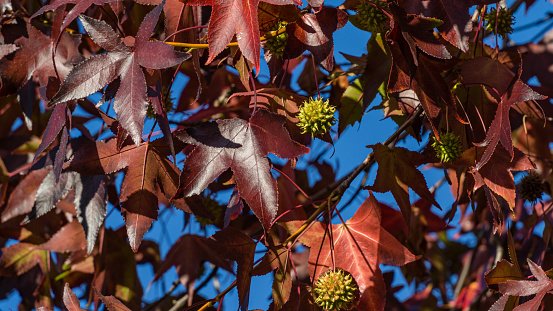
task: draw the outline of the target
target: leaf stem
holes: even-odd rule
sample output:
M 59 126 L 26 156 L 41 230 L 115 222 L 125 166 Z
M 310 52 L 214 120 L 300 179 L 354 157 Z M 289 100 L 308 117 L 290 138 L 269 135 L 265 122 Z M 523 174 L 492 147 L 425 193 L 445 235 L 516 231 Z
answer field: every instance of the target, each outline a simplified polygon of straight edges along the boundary
M 182 47 L 196 49 L 205 49 L 209 48 L 209 44 L 205 43 L 192 43 L 172 42 L 164 42 L 167 44 L 178 47 Z M 286 32 L 286 27 L 283 28 L 277 31 L 273 31 L 268 33 L 264 36 L 260 37 L 260 41 L 265 41 L 273 37 L 275 37 L 285 32 Z M 238 42 L 232 42 L 227 45 L 227 47 L 233 47 L 238 46 Z

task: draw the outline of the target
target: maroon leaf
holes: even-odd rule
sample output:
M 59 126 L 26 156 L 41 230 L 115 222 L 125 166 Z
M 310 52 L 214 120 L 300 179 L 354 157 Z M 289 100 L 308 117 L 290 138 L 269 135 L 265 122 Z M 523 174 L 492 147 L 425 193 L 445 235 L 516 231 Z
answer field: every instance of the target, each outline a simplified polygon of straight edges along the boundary
M 122 80 L 115 96 L 114 107 L 121 125 L 128 131 L 136 145 L 140 145 L 146 109 L 148 105 L 146 80 L 141 66 L 153 69 L 160 69 L 173 66 L 187 59 L 189 54 L 174 51 L 172 47 L 162 42 L 149 42 L 149 38 L 156 24 L 165 2 L 163 0 L 160 5 L 147 14 L 137 33 L 134 49 L 127 47 L 119 40 L 111 27 L 104 22 L 81 15 L 80 20 L 86 30 L 94 41 L 108 51 L 108 53 L 91 57 L 74 68 L 62 84 L 59 91 L 51 101 L 49 105 L 55 105 L 69 100 L 82 98 L 93 94 L 119 76 Z
M 55 181 L 54 171 L 50 171 L 46 177 L 43 180 L 37 192 L 35 203 L 32 210 L 23 221 L 24 224 L 45 214 L 54 208 L 56 203 L 57 203 L 63 198 L 64 198 L 74 185 L 77 174 L 70 172 L 62 174 L 58 182 Z
M 179 169 L 171 162 L 167 158 L 170 151 L 163 139 L 158 140 L 148 143 L 143 143 L 139 146 L 125 146 L 119 151 L 117 147 L 117 139 L 84 144 L 81 148 L 76 150 L 74 157 L 68 164 L 66 168 L 88 175 L 100 175 L 126 169 L 126 173 L 121 188 L 120 198 L 128 235 L 132 249 L 137 251 L 143 236 L 157 217 L 158 201 L 157 195 L 159 187 L 169 200 L 176 191 L 178 183 Z M 105 211 L 95 210 L 93 214 L 99 216 Z M 190 212 L 185 205 L 176 205 L 186 210 Z M 98 225 L 102 221 L 93 223 Z
M 235 34 L 242 54 L 259 70 L 261 45 L 258 21 L 258 8 L 259 0 L 246 0 L 242 1 L 228 0 L 188 0 L 185 4 L 196 6 L 212 5 L 212 15 L 209 24 L 208 32 L 209 52 L 209 57 L 207 63 L 213 61 L 218 54 L 223 51 L 230 42 Z M 301 1 L 293 0 L 265 0 L 265 2 L 277 5 L 294 4 L 301 5 Z
M 360 297 L 359 310 L 384 310 L 385 300 L 385 284 L 378 264 L 384 264 L 398 266 L 404 265 L 417 259 L 411 252 L 400 243 L 389 233 L 380 226 L 381 220 L 380 207 L 378 202 L 371 193 L 352 218 L 344 224 L 330 225 L 333 232 L 333 246 L 331 243 L 323 223 L 318 222 L 309 229 L 299 240 L 310 247 L 309 266 L 310 274 L 315 281 L 321 273 L 333 267 L 341 268 L 351 273 L 359 285 Z M 294 221 L 290 223 L 291 227 L 299 227 L 303 222 Z
M 18 184 L 9 197 L 6 208 L 2 211 L 1 220 L 3 222 L 15 217 L 29 213 L 32 209 L 35 202 L 36 194 L 42 182 L 49 172 L 49 169 L 41 169 L 32 171 Z
M 69 285 L 69 283 L 66 283 L 64 287 L 63 300 L 65 306 L 68 310 L 69 311 L 79 311 L 83 310 L 80 307 L 80 302 L 76 295 L 71 289 Z
M 251 279 L 250 273 L 251 273 L 253 267 L 256 244 L 250 237 L 234 227 L 226 227 L 207 239 L 202 239 L 201 242 L 208 246 L 217 253 L 226 258 L 237 262 L 237 286 L 239 298 L 239 302 L 243 309 L 247 310 L 248 301 Z
M 65 17 L 61 26 L 58 33 L 60 33 L 80 14 L 84 13 L 88 8 L 94 4 L 101 6 L 107 3 L 119 0 L 56 0 L 52 3 L 44 6 L 39 9 L 36 13 L 31 16 L 31 19 L 37 16 L 42 14 L 47 11 L 52 11 L 56 10 L 59 6 L 70 4 L 74 4 L 73 8 L 69 12 Z M 57 38 L 53 38 L 57 43 Z
M 74 220 L 61 228 L 46 242 L 36 247 L 37 249 L 46 250 L 63 253 L 66 252 L 73 252 L 85 249 L 86 245 L 86 240 L 84 232 L 82 227 L 79 222 Z
M 309 13 L 302 15 L 300 20 L 287 26 L 288 39 L 285 52 L 288 58 L 294 58 L 299 56 L 306 50 L 310 51 L 313 55 L 317 63 L 320 63 L 325 70 L 330 71 L 333 69 L 333 53 L 334 49 L 333 38 L 333 33 L 337 30 L 345 26 L 348 20 L 348 14 L 339 9 L 327 7 L 323 7 L 320 11 L 314 14 Z
M 74 200 L 77 217 L 83 228 L 86 235 L 87 247 L 87 254 L 91 253 L 94 247 L 98 232 L 106 216 L 107 196 L 104 181 L 104 176 L 93 176 L 79 175 L 80 181 L 76 180 L 74 188 L 75 190 L 75 196 Z
M 198 273 L 204 261 L 208 261 L 219 267 L 227 271 L 234 272 L 229 262 L 227 261 L 214 250 L 199 240 L 201 237 L 194 235 L 184 235 L 175 242 L 167 254 L 164 261 L 155 275 L 153 282 L 161 278 L 161 276 L 173 266 L 175 266 L 177 274 L 181 283 L 187 290 L 190 294 L 194 292 L 194 282 L 199 277 Z
M 477 164 L 475 169 L 478 170 L 484 166 L 491 158 L 494 153 L 496 146 L 500 142 L 509 153 L 512 161 L 514 157 L 513 143 L 511 136 L 511 127 L 509 117 L 509 113 L 510 107 L 520 102 L 532 100 L 540 100 L 548 98 L 534 91 L 527 85 L 518 79 L 517 79 L 509 90 L 501 96 L 501 100 L 493 121 L 489 128 L 485 139 L 478 146 L 482 147 L 487 146 L 486 150 L 479 163 Z
M 417 0 L 409 0 L 404 2 L 408 13 L 417 14 L 427 17 L 433 17 L 442 20 L 444 23 L 436 28 L 445 39 L 466 53 L 469 49 L 469 37 L 473 29 L 472 21 L 469 12 L 469 8 L 475 5 L 494 4 L 496 0 L 427 0 L 423 1 Z
M 217 177 L 230 167 L 234 173 L 237 186 L 240 195 L 250 207 L 266 229 L 270 228 L 278 210 L 276 181 L 272 177 L 270 170 L 270 164 L 267 158 L 268 153 L 273 153 L 282 158 L 291 159 L 309 152 L 309 148 L 292 141 L 288 133 L 284 128 L 284 117 L 259 109 L 251 118 L 249 123 L 241 119 L 220 120 L 203 124 L 197 127 L 181 131 L 174 134 L 183 142 L 197 146 L 186 158 L 180 180 L 180 186 L 176 196 L 189 196 L 200 193 Z
M 55 107 L 51 115 L 45 130 L 44 131 L 41 143 L 40 144 L 34 157 L 33 162 L 36 161 L 37 157 L 51 144 L 65 125 L 66 117 L 66 109 L 67 105 L 64 103 Z
M 2 87 L 0 90 L 0 95 L 4 96 L 13 93 L 18 90 L 35 74 L 39 76 L 40 86 L 46 86 L 49 76 L 56 76 L 53 66 L 52 57 L 52 44 L 50 38 L 29 24 L 27 26 L 28 38 L 22 37 L 18 38 L 15 43 L 20 47 L 14 54 L 13 59 L 4 58 L 0 59 L 0 72 L 2 79 Z M 61 78 L 66 77 L 75 62 L 80 61 L 81 57 L 78 51 L 78 47 L 80 43 L 80 35 L 74 35 L 64 34 L 61 38 L 60 48 L 63 52 L 59 51 L 54 59 L 56 63 L 57 70 Z
M 373 186 L 367 186 L 366 189 L 383 193 L 390 190 L 402 212 L 406 224 L 409 225 L 411 218 L 411 206 L 409 196 L 409 188 L 413 189 L 420 197 L 439 207 L 436 201 L 426 185 L 426 181 L 423 175 L 416 167 L 425 162 L 423 156 L 416 152 L 413 152 L 401 147 L 396 147 L 391 149 L 381 144 L 369 146 L 374 149 L 374 158 L 378 164 L 377 176 Z
M 104 296 L 99 292 L 95 289 L 95 292 L 106 307 L 108 311 L 130 311 L 132 310 L 127 307 L 119 300 L 116 297 L 112 296 Z

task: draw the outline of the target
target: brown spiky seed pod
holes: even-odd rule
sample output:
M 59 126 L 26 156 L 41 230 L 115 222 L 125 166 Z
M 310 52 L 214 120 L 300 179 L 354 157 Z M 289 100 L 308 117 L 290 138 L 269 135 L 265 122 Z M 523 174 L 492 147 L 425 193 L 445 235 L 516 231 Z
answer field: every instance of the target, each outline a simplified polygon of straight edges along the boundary
M 532 202 L 534 203 L 541 199 L 544 189 L 544 185 L 540 176 L 534 171 L 530 171 L 529 174 L 522 178 L 519 185 L 521 198 L 526 201 Z

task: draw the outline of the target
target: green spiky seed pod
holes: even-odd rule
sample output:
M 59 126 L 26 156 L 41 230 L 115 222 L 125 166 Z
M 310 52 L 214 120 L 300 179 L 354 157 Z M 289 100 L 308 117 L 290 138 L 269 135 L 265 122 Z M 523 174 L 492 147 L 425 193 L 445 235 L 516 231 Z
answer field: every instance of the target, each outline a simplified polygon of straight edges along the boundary
M 386 31 L 389 27 L 389 19 L 387 15 L 379 8 L 387 9 L 387 4 L 385 1 L 377 0 L 372 2 L 376 3 L 380 8 L 373 5 L 362 0 L 357 6 L 355 10 L 357 13 L 357 17 L 358 21 L 364 31 L 365 30 L 374 33 L 381 33 Z
M 282 57 L 285 49 L 288 38 L 288 32 L 284 32 L 276 36 L 270 38 L 264 43 L 264 48 L 270 52 L 273 55 L 277 57 Z M 278 31 L 286 27 L 288 23 L 285 21 L 281 21 L 280 23 L 276 23 L 269 27 L 269 30 L 274 31 Z
M 312 293 L 316 304 L 326 311 L 331 311 L 350 310 L 355 304 L 359 298 L 359 290 L 356 281 L 350 273 L 342 269 L 338 269 L 334 270 L 329 270 L 320 275 L 312 290 Z
M 215 200 L 211 198 L 207 197 L 203 198 L 202 202 L 204 206 L 215 218 L 215 220 L 213 220 L 199 216 L 196 217 L 198 222 L 202 225 L 204 226 L 213 224 L 217 225 L 218 224 L 222 224 L 224 216 L 224 210 L 220 204 Z
M 335 108 L 329 104 L 329 100 L 323 101 L 321 97 L 315 98 L 311 97 L 308 101 L 304 101 L 304 105 L 299 110 L 297 117 L 299 121 L 297 125 L 302 129 L 302 134 L 309 132 L 311 133 L 313 137 L 321 135 L 327 132 L 331 126 L 335 124 L 336 120 L 334 116 Z
M 513 25 L 515 19 L 511 10 L 504 8 L 499 8 L 499 13 L 495 7 L 489 10 L 489 12 L 484 15 L 484 20 L 486 23 L 486 30 L 494 34 L 496 30 L 496 19 L 497 21 L 497 34 L 503 37 L 513 31 L 512 25 Z
M 458 158 L 463 152 L 463 147 L 460 138 L 453 133 L 449 132 L 441 135 L 440 136 L 441 143 L 436 137 L 433 137 L 433 141 L 432 146 L 434 149 L 438 158 L 443 162 L 451 162 Z
M 530 171 L 529 174 L 522 178 L 519 185 L 521 198 L 526 201 L 534 203 L 541 199 L 544 190 L 544 185 L 540 176 L 534 171 Z

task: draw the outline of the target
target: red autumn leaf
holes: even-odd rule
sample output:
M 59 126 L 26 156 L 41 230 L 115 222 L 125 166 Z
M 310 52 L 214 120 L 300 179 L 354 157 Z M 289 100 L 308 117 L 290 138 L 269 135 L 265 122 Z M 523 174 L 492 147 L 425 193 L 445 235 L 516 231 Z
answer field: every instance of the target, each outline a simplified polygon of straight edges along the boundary
M 194 283 L 199 276 L 198 273 L 202 266 L 204 261 L 208 261 L 219 267 L 233 273 L 232 265 L 221 256 L 214 250 L 200 241 L 201 236 L 191 235 L 182 235 L 173 245 L 167 254 L 162 264 L 156 273 L 152 283 L 161 278 L 162 275 L 174 266 L 177 274 L 182 285 L 186 288 L 189 293 L 194 293 Z
M 310 51 L 315 59 L 315 63 L 320 63 L 323 68 L 328 71 L 332 71 L 334 63 L 333 58 L 334 45 L 333 40 L 333 33 L 347 24 L 348 16 L 345 12 L 339 9 L 327 7 L 324 7 L 315 14 L 309 13 L 302 15 L 300 20 L 287 26 L 288 40 L 285 49 L 286 56 L 291 59 L 298 57 L 306 50 Z
M 197 127 L 175 132 L 175 136 L 185 143 L 197 146 L 185 159 L 177 197 L 187 197 L 202 192 L 216 178 L 230 167 L 234 174 L 239 193 L 262 223 L 266 230 L 270 227 L 278 210 L 277 185 L 270 171 L 271 167 L 267 157 L 268 153 L 273 153 L 282 158 L 291 159 L 309 152 L 309 148 L 292 141 L 288 133 L 283 126 L 285 121 L 283 117 L 260 109 L 251 117 L 249 122 L 237 118 L 205 123 Z
M 235 34 L 238 44 L 243 55 L 259 70 L 260 66 L 260 50 L 261 46 L 258 19 L 258 8 L 259 0 L 179 0 L 184 3 L 194 6 L 202 6 L 209 5 L 213 7 L 208 29 L 209 55 L 207 63 L 210 63 L 218 54 L 222 52 L 231 41 Z M 281 5 L 292 4 L 301 5 L 301 1 L 295 0 L 264 0 L 264 2 L 277 5 Z
M 524 84 L 521 80 L 517 79 L 512 87 L 506 93 L 501 95 L 501 101 L 495 115 L 494 119 L 487 132 L 484 141 L 477 145 L 481 147 L 488 146 L 480 161 L 476 166 L 476 170 L 480 169 L 491 159 L 497 145 L 500 142 L 509 153 L 512 161 L 514 154 L 513 144 L 511 136 L 511 127 L 509 117 L 509 113 L 510 107 L 520 102 L 532 100 L 540 100 L 548 98 L 532 90 L 528 85 Z
M 469 37 L 473 29 L 472 21 L 469 12 L 469 8 L 475 5 L 494 4 L 496 0 L 428 0 L 424 1 L 416 0 L 405 1 L 406 9 L 408 13 L 417 14 L 427 17 L 433 17 L 442 20 L 444 23 L 436 28 L 444 38 L 464 52 L 468 52 L 469 48 Z
M 2 80 L 0 95 L 4 96 L 13 93 L 23 87 L 28 80 L 34 75 L 38 77 L 41 86 L 47 86 L 49 76 L 56 76 L 52 59 L 52 54 L 53 44 L 50 38 L 35 28 L 29 23 L 27 27 L 28 38 L 24 37 L 18 38 L 15 42 L 19 48 L 14 54 L 12 59 L 4 58 L 0 59 L 0 72 Z M 65 33 L 61 36 L 61 40 L 54 58 L 57 71 L 62 79 L 68 75 L 74 64 L 78 63 L 82 58 L 78 50 L 81 39 L 81 35 L 72 35 Z
M 511 171 L 522 171 L 534 169 L 535 165 L 530 160 L 523 152 L 515 148 L 513 155 L 513 159 L 511 159 L 508 153 L 504 150 L 494 152 L 490 160 L 478 170 L 474 169 L 471 172 L 475 180 L 475 189 L 485 185 L 491 190 L 505 199 L 512 210 L 515 206 L 515 200 L 516 196 L 514 178 Z M 476 152 L 475 147 L 464 152 L 473 157 Z M 482 152 L 482 148 L 478 148 L 478 152 Z
M 31 171 L 17 186 L 10 195 L 6 208 L 2 211 L 1 220 L 3 223 L 12 218 L 29 213 L 32 209 L 35 202 L 36 194 L 43 180 L 50 171 L 47 169 L 38 169 L 40 170 Z
M 513 309 L 513 311 L 538 311 L 542 301 L 546 293 L 553 293 L 553 280 L 549 278 L 542 268 L 531 260 L 527 258 L 528 265 L 530 270 L 537 281 L 517 280 L 508 280 L 505 282 L 499 284 L 499 290 L 503 295 L 488 311 L 500 311 L 504 310 L 507 301 L 510 296 L 526 296 L 535 295 L 533 298 Z
M 201 242 L 212 249 L 216 253 L 223 257 L 237 262 L 237 271 L 236 273 L 239 302 L 243 310 L 247 310 L 251 278 L 251 272 L 253 267 L 256 244 L 250 237 L 234 227 L 227 227 L 217 232 L 208 239 L 202 239 Z
M 45 243 L 41 244 L 36 247 L 38 249 L 61 253 L 66 252 L 73 252 L 85 249 L 87 245 L 86 240 L 85 233 L 82 226 L 78 221 L 74 220 L 61 228 Z
M 405 223 L 409 225 L 411 217 L 411 205 L 409 197 L 409 188 L 413 189 L 419 196 L 438 207 L 440 207 L 427 187 L 425 179 L 423 175 L 416 167 L 426 162 L 424 158 L 420 153 L 410 151 L 401 147 L 396 147 L 391 149 L 386 146 L 379 143 L 379 144 L 370 146 L 374 151 L 374 158 L 378 165 L 377 177 L 373 186 L 367 186 L 366 189 L 382 193 L 390 191 L 394 197 L 404 217 Z
M 79 311 L 83 310 L 80 307 L 80 302 L 76 295 L 71 289 L 69 285 L 69 283 L 65 283 L 63 295 L 63 301 L 65 306 L 68 310 L 69 311 Z
M 99 292 L 95 289 L 96 294 L 104 304 L 106 307 L 108 311 L 131 311 L 131 309 L 130 309 L 126 306 L 119 300 L 116 297 L 112 296 L 104 296 Z
M 323 223 L 317 222 L 301 237 L 300 241 L 310 247 L 309 265 L 310 273 L 314 280 L 324 271 L 334 267 L 343 269 L 351 273 L 359 285 L 360 295 L 359 310 L 384 310 L 385 302 L 385 284 L 378 264 L 384 264 L 398 266 L 404 265 L 417 259 L 414 255 L 381 226 L 381 217 L 379 203 L 371 193 L 352 218 L 345 223 L 331 226 L 333 237 L 333 247 L 331 247 L 329 238 Z M 301 226 L 302 222 L 290 222 L 291 226 Z
M 117 36 L 111 27 L 104 22 L 83 15 L 79 18 L 83 26 L 95 43 L 104 48 L 108 53 L 94 56 L 76 66 L 62 83 L 58 92 L 51 101 L 49 105 L 54 105 L 71 100 L 83 98 L 96 92 L 119 76 L 121 81 L 114 100 L 114 109 L 117 114 L 120 124 L 128 131 L 136 145 L 140 145 L 146 109 L 148 105 L 147 96 L 147 86 L 142 67 L 153 69 L 161 69 L 171 67 L 187 59 L 189 54 L 174 51 L 173 47 L 162 42 L 149 40 L 163 7 L 164 1 L 146 15 L 136 36 L 133 50 L 125 45 Z
M 120 0 L 54 0 L 51 4 L 45 5 L 41 7 L 38 11 L 31 16 L 31 20 L 47 11 L 55 11 L 60 7 L 69 4 L 74 4 L 73 8 L 71 9 L 65 17 L 61 25 L 60 29 L 56 30 L 60 33 L 76 18 L 87 10 L 94 4 L 101 6 L 107 3 Z M 57 38 L 53 38 L 57 43 Z
M 67 169 L 88 175 L 101 175 L 118 171 L 125 169 L 126 174 L 122 184 L 120 198 L 128 235 L 132 249 L 137 251 L 143 236 L 157 217 L 158 202 L 157 189 L 161 188 L 166 197 L 170 199 L 176 191 L 178 183 L 179 169 L 166 157 L 171 153 L 163 138 L 149 143 L 144 142 L 139 146 L 130 145 L 124 146 L 119 152 L 116 139 L 111 140 L 85 143 L 81 148 L 76 150 L 74 158 L 66 165 Z M 184 202 L 172 202 L 179 208 L 189 212 L 188 208 Z

